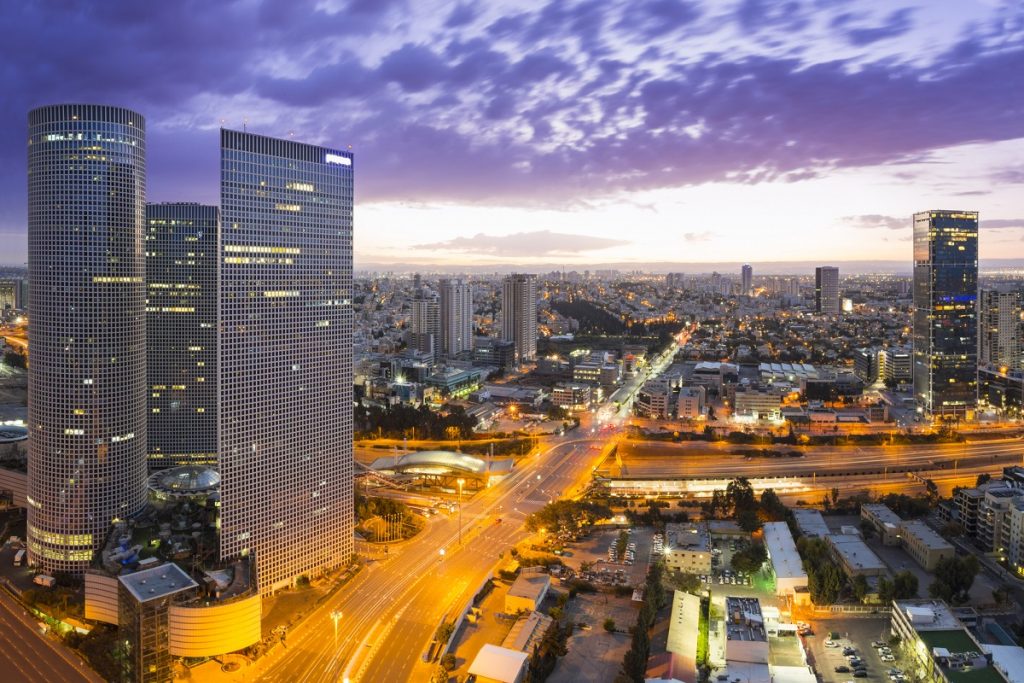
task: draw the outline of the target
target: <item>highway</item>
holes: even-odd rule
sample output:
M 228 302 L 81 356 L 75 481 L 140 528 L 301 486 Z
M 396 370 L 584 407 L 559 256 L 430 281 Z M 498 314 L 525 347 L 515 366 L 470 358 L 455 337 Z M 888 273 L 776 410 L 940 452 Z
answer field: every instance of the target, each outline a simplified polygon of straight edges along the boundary
M 527 535 L 521 526 L 525 516 L 564 494 L 582 489 L 599 454 L 589 439 L 575 439 L 572 432 L 540 454 L 523 460 L 512 475 L 463 504 L 463 547 L 458 545 L 458 515 L 434 519 L 415 540 L 384 562 L 369 566 L 288 634 L 284 648 L 278 648 L 258 663 L 257 680 L 304 682 L 331 680 L 376 681 L 423 680 L 424 673 L 431 670 L 420 659 L 443 615 L 452 620 L 498 562 L 500 554 Z M 332 613 L 340 613 L 336 632 Z
M 101 683 L 101 678 L 77 659 L 77 655 L 65 649 L 63 645 L 50 640 L 39 632 L 38 623 L 4 590 L 0 589 L 0 673 L 0 678 L 6 683 L 40 682 L 69 683 Z
M 803 457 L 748 457 L 732 452 L 744 450 L 756 450 L 762 447 L 702 442 L 620 442 L 617 457 L 609 459 L 598 467 L 598 473 L 624 478 L 649 479 L 664 478 L 707 479 L 780 476 L 797 477 L 823 476 L 832 473 L 845 473 L 917 470 L 954 469 L 965 463 L 977 464 L 981 461 L 992 466 L 1024 465 L 1024 441 L 1020 437 L 972 443 L 882 446 L 850 446 L 795 448 L 782 445 L 771 446 L 772 451 L 799 451 Z

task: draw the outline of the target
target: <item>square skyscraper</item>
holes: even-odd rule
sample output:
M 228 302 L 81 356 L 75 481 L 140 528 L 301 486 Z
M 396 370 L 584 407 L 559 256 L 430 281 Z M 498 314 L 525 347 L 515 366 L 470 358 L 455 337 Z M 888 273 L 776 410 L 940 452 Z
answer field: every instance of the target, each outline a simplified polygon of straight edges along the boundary
M 316 573 L 348 561 L 353 554 L 352 267 L 353 203 L 353 157 L 350 152 L 222 129 L 220 340 L 219 467 L 222 479 L 221 555 L 225 558 L 254 554 L 260 591 L 264 594 L 293 583 L 300 575 Z
M 914 251 L 913 296 L 913 371 L 914 393 L 918 404 L 928 416 L 943 418 L 969 418 L 977 405 L 977 318 L 976 309 L 978 293 L 978 213 L 966 211 L 928 211 L 914 214 L 913 247 Z

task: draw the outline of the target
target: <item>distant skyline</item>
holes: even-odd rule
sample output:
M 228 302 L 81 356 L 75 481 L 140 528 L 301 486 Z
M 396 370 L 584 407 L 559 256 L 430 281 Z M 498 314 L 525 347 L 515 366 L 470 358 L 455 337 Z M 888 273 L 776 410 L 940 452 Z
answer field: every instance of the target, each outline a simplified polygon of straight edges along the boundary
M 1010 0 L 935 0 L 915 5 L 879 0 L 632 0 L 567 0 L 472 3 L 399 0 L 242 0 L 225 3 L 145 3 L 109 1 L 78 4 L 5 2 L 0 44 L 6 45 L 0 112 L 0 265 L 26 261 L 26 114 L 40 104 L 81 101 L 132 107 L 147 116 L 149 200 L 217 203 L 219 183 L 217 129 L 222 126 L 343 148 L 352 144 L 361 181 L 356 185 L 355 262 L 356 269 L 463 268 L 597 268 L 604 264 L 752 262 L 795 262 L 910 261 L 911 214 L 926 209 L 974 209 L 981 213 L 980 258 L 1024 259 L 1024 5 Z

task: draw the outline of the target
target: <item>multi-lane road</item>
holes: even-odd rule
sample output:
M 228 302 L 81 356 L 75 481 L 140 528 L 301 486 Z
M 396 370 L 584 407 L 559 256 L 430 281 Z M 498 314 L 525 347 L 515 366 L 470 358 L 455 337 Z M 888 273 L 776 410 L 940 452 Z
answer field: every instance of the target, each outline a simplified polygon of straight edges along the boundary
M 540 453 L 520 463 L 515 472 L 497 485 L 483 491 L 462 507 L 463 541 L 459 546 L 458 515 L 430 522 L 417 539 L 385 562 L 369 566 L 287 635 L 286 643 L 259 663 L 259 680 L 303 682 L 352 680 L 383 681 L 423 680 L 430 668 L 420 660 L 443 616 L 452 620 L 498 563 L 500 555 L 526 536 L 522 526 L 525 516 L 562 495 L 583 488 L 599 455 L 593 441 L 573 438 L 571 434 Z
M 36 620 L 26 614 L 25 609 L 0 588 L 0 679 L 7 683 L 49 682 L 64 683 L 100 683 L 102 679 L 59 643 L 50 640 L 40 633 Z

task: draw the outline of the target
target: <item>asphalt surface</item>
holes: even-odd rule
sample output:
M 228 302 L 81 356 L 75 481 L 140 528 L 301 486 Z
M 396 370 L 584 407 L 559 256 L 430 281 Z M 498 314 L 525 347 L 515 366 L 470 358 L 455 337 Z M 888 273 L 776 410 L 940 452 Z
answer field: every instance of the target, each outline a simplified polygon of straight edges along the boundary
M 24 609 L 4 591 L 0 589 L 0 679 L 6 683 L 38 682 L 71 683 L 101 683 L 101 678 L 76 659 L 76 655 L 65 649 L 60 643 L 52 641 L 40 633 L 37 621 L 27 614 Z
M 452 621 L 500 560 L 498 556 L 527 535 L 521 524 L 527 515 L 550 501 L 583 487 L 599 454 L 590 439 L 573 439 L 572 433 L 537 456 L 521 462 L 513 474 L 463 505 L 463 544 L 458 543 L 458 515 L 434 519 L 414 541 L 382 563 L 372 564 L 288 634 L 286 643 L 260 661 L 257 680 L 299 683 L 317 681 L 387 681 L 424 680 L 431 668 L 420 660 L 443 616 Z

